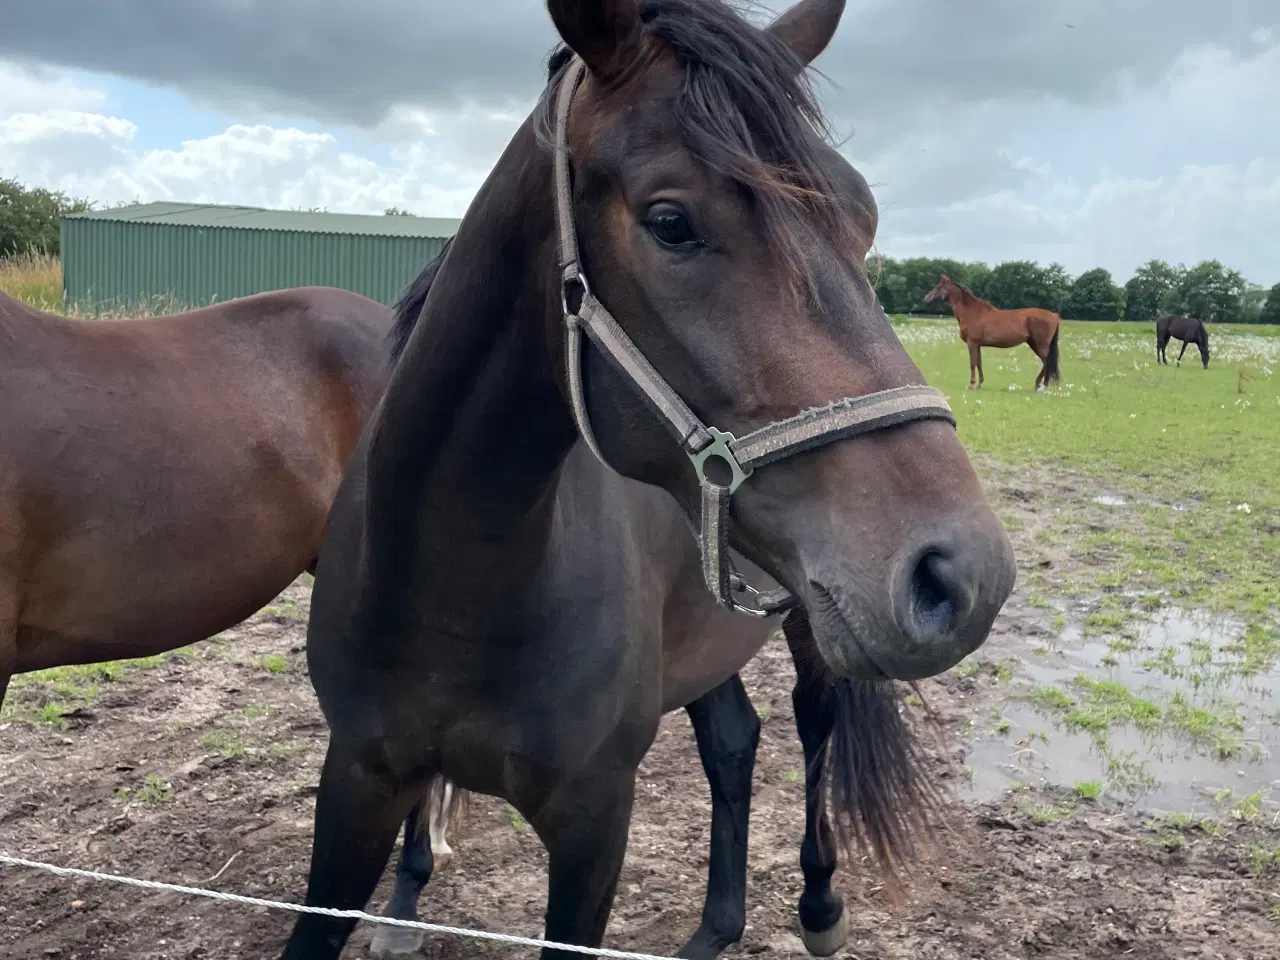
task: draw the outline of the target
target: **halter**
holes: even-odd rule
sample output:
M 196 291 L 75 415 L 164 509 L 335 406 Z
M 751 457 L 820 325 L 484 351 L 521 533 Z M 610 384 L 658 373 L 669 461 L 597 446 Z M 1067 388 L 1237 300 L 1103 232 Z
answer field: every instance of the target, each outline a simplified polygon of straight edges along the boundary
M 582 377 L 582 333 L 636 386 L 690 458 L 701 487 L 701 514 L 698 532 L 703 578 L 708 588 L 725 609 L 764 618 L 795 606 L 797 599 L 783 588 L 766 594 L 754 589 L 733 569 L 727 539 L 729 498 L 756 468 L 841 440 L 920 419 L 943 419 L 955 425 L 954 415 L 942 392 L 930 387 L 905 386 L 840 400 L 761 427 L 741 437 L 704 424 L 642 354 L 604 305 L 595 298 L 580 265 L 573 214 L 567 135 L 569 109 L 586 67 L 577 57 L 559 87 L 555 120 L 555 186 L 562 272 L 562 303 L 566 329 L 567 368 L 572 408 L 577 427 L 590 450 L 607 467 L 592 430 L 585 401 Z M 728 485 L 717 483 L 707 475 L 709 461 L 719 458 L 729 469 Z M 581 299 L 576 311 L 570 307 L 570 290 L 576 287 Z M 749 598 L 751 606 L 734 600 L 733 593 Z

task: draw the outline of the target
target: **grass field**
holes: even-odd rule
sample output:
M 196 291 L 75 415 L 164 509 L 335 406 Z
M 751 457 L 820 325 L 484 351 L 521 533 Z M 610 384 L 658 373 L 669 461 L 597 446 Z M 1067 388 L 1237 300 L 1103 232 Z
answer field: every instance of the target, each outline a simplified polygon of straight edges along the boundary
M 1280 482 L 1280 328 L 1213 326 L 1210 365 L 1205 372 L 1192 348 L 1180 368 L 1155 363 L 1153 324 L 1066 322 L 1061 337 L 1062 385 L 1040 394 L 1031 390 L 1040 363 L 1028 349 L 984 350 L 985 388 L 968 391 L 967 353 L 953 321 L 892 318 L 896 332 L 932 384 L 944 390 L 956 410 L 961 438 L 980 466 L 984 481 L 1018 548 L 1021 570 L 1018 596 L 1046 619 L 1056 641 L 1033 646 L 1033 653 L 1071 652 L 1076 669 L 1041 668 L 1029 689 L 1003 691 L 993 706 L 996 732 L 1008 731 L 1024 705 L 1065 731 L 1086 734 L 1108 764 L 1117 764 L 1111 739 L 1125 729 L 1176 736 L 1219 758 L 1237 758 L 1280 734 L 1280 695 L 1266 686 L 1280 659 Z M 35 719 L 55 724 L 121 671 L 155 666 L 155 659 L 143 663 L 69 668 L 16 679 L 15 688 L 37 685 L 48 692 Z M 55 258 L 0 261 L 0 289 L 44 308 L 57 308 L 61 266 Z M 1018 672 L 1002 661 L 994 675 L 1009 680 Z M 1024 657 L 1017 648 L 1005 660 Z
M 952 321 L 899 320 L 894 327 L 930 383 L 946 392 L 957 411 L 960 434 L 968 449 L 1006 465 L 1068 471 L 1093 479 L 1099 492 L 1120 487 L 1144 499 L 1134 506 L 1155 536 L 1148 542 L 1109 541 L 1131 563 L 1114 571 L 1132 585 L 1179 584 L 1190 600 L 1224 611 L 1257 616 L 1280 608 L 1280 539 L 1276 525 L 1280 498 L 1280 375 L 1280 327 L 1216 326 L 1212 329 L 1210 369 L 1203 370 L 1192 346 L 1180 367 L 1155 363 L 1153 324 L 1065 322 L 1061 338 L 1062 388 L 1036 394 L 1031 389 L 1040 364 L 1028 348 L 982 351 L 987 384 L 980 390 L 968 390 L 967 354 Z M 1174 510 L 1194 502 L 1196 509 Z
M 943 734 L 921 742 L 975 838 L 938 880 L 918 883 L 906 905 L 891 905 L 864 865 L 844 862 L 837 886 L 858 890 L 849 950 L 893 960 L 930 956 L 1280 956 L 1280 817 L 1273 817 L 1280 724 L 1280 329 L 1213 327 L 1209 371 L 1189 355 L 1180 369 L 1155 364 L 1152 325 L 1066 323 L 1062 332 L 1062 388 L 1038 394 L 1031 389 L 1039 364 L 1028 349 L 984 351 L 986 387 L 967 391 L 967 352 L 952 321 L 893 319 L 896 331 L 929 380 L 949 395 L 962 437 L 1015 546 L 1019 581 L 983 648 L 906 697 L 910 714 Z M 216 638 L 156 657 L 53 669 L 14 678 L 0 716 L 1 851 L 53 862 L 291 901 L 303 896 L 325 735 L 304 657 L 312 581 L 305 573 L 274 602 Z M 63 878 L 7 874 L 0 955 L 22 960 L 51 956 L 201 956 L 229 938 L 242 960 L 274 960 L 282 948 L 289 917 L 236 911 L 208 900 L 173 905 L 118 887 L 67 885 Z M 670 953 L 698 923 L 709 833 L 707 785 L 683 711 L 667 715 L 641 770 L 626 866 L 607 941 L 612 947 Z M 742 952 L 763 960 L 803 956 L 795 931 L 804 760 L 790 703 L 794 672 L 785 643 L 769 643 L 742 673 L 762 725 L 751 809 L 749 921 Z M 502 802 L 478 796 L 450 869 L 427 889 L 423 915 L 439 922 L 532 935 L 542 929 L 546 858 L 533 831 Z M 0 289 L 56 308 L 57 261 L 0 264 Z M 428 954 L 449 959 L 476 951 L 440 940 Z M 362 926 L 352 951 L 362 953 L 371 933 Z
M 1260 787 L 1275 778 L 1269 752 L 1280 743 L 1280 691 L 1276 683 L 1280 641 L 1280 363 L 1280 329 L 1214 326 L 1207 372 L 1192 347 L 1180 368 L 1155 363 L 1153 325 L 1065 323 L 1062 334 L 1062 388 L 1037 394 L 1031 390 L 1040 363 L 1028 349 L 984 350 L 985 388 L 969 391 L 967 353 L 953 322 L 897 319 L 894 327 L 930 382 L 945 391 L 956 410 L 960 435 L 981 466 L 988 489 L 1020 553 L 1019 597 L 1048 617 L 1053 637 L 1016 653 L 996 668 L 1007 681 L 993 696 L 991 739 L 1017 747 L 1041 746 L 1051 777 L 1070 782 L 1073 771 L 1090 771 L 1077 787 L 1082 797 L 1102 787 L 1117 793 L 1168 792 L 1182 803 L 1194 794 L 1222 803 L 1261 803 L 1257 790 L 1234 798 L 1233 783 Z M 1252 772 L 1231 770 L 1253 760 Z

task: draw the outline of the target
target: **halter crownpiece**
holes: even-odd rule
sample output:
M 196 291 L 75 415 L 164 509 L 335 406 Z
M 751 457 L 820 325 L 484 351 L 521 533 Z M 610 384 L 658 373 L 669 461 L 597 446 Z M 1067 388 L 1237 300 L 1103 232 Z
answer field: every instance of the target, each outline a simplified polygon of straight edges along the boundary
M 754 589 L 733 569 L 727 539 L 729 505 L 732 494 L 758 468 L 840 440 L 921 419 L 940 419 L 957 424 L 952 410 L 942 392 L 927 386 L 904 386 L 838 401 L 756 429 L 742 437 L 705 425 L 647 360 L 604 305 L 593 294 L 581 267 L 573 215 L 567 126 L 571 102 L 585 71 L 585 63 L 575 56 L 558 89 L 555 119 L 555 187 L 562 274 L 562 301 L 566 330 L 567 371 L 573 414 L 580 434 L 593 454 L 608 467 L 596 441 L 586 406 L 582 377 L 583 333 L 640 392 L 690 458 L 701 489 L 698 534 L 704 582 L 724 608 L 763 618 L 793 607 L 798 601 L 784 589 L 765 594 Z M 728 468 L 728 484 L 718 483 L 708 475 L 709 462 L 718 459 Z M 570 295 L 574 287 L 579 295 L 579 306 L 573 310 Z M 734 592 L 755 601 L 749 606 L 734 599 Z

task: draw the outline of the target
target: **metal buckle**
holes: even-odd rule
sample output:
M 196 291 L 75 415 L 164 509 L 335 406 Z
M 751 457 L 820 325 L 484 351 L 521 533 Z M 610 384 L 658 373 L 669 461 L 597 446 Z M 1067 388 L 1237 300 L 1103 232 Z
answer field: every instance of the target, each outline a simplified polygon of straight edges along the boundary
M 705 466 L 708 459 L 714 456 L 724 460 L 729 466 L 731 473 L 728 491 L 731 495 L 750 476 L 752 471 L 741 466 L 732 453 L 731 446 L 737 439 L 732 433 L 721 431 L 713 427 L 706 427 L 707 432 L 713 441 L 695 453 L 688 454 L 692 462 L 700 482 L 722 486 L 707 476 Z
M 757 601 L 762 594 L 745 580 L 741 575 L 732 571 L 729 576 L 729 586 L 731 592 L 745 595 L 755 606 L 749 606 L 739 603 L 730 596 L 729 601 L 733 611 L 750 615 L 759 618 L 766 618 L 772 615 L 774 611 L 763 608 Z
M 564 317 L 577 316 L 583 303 L 591 294 L 591 288 L 584 273 L 580 271 L 571 277 L 561 279 L 561 299 Z M 572 310 L 569 306 L 569 293 L 570 287 L 575 285 L 580 288 L 580 294 L 578 306 L 578 310 Z

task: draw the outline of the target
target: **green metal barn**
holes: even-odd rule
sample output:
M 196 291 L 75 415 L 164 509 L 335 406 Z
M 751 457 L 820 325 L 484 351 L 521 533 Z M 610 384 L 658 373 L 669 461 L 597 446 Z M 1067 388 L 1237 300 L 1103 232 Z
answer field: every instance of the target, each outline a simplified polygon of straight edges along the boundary
M 158 202 L 68 215 L 61 222 L 64 303 L 86 310 L 123 309 L 151 304 L 197 306 L 269 290 L 309 285 L 328 285 L 357 292 L 390 305 L 455 232 L 460 220 L 394 215 L 358 215 L 285 211 L 239 206 Z

